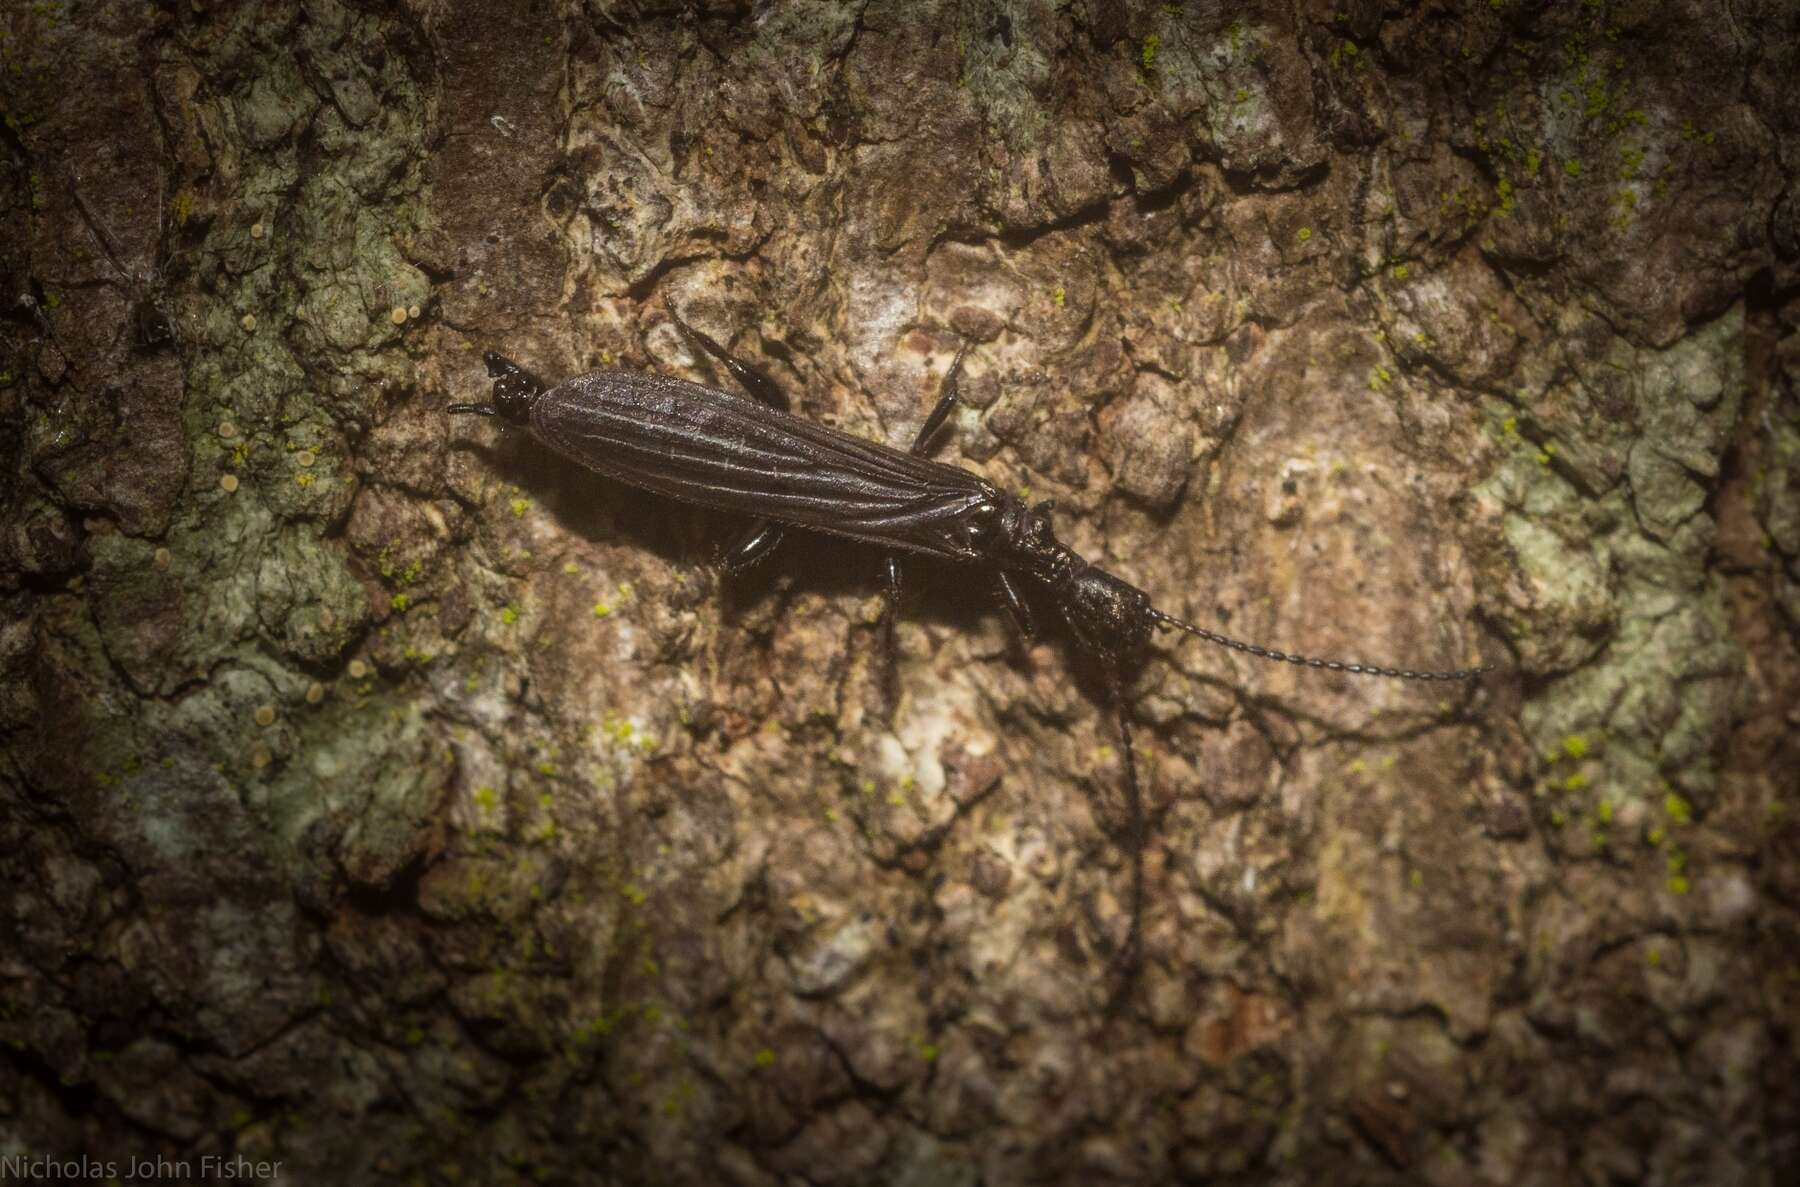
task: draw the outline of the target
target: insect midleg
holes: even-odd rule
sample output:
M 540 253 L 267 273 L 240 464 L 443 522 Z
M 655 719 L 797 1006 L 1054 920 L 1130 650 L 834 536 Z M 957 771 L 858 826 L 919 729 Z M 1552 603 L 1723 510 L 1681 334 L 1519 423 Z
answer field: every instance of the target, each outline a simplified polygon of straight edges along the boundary
M 784 526 L 765 519 L 757 519 L 749 524 L 725 551 L 718 563 L 727 574 L 738 575 L 755 566 L 768 556 L 783 537 Z
M 719 362 L 751 397 L 779 411 L 787 411 L 789 406 L 786 396 L 765 372 L 735 355 L 707 334 L 691 326 L 671 308 L 669 312 L 673 322 L 688 342 Z M 756 519 L 748 525 L 722 558 L 721 565 L 728 574 L 742 573 L 766 558 L 780 542 L 785 528 L 766 519 Z
M 916 457 L 930 454 L 932 442 L 958 403 L 958 380 L 963 360 L 968 348 L 965 343 L 958 351 L 940 386 L 938 399 L 909 447 L 909 452 Z M 890 553 L 885 559 L 886 599 L 882 626 L 885 661 L 885 682 L 889 692 L 888 703 L 894 703 L 892 694 L 897 674 L 896 647 L 894 634 L 903 591 L 903 573 L 899 556 Z

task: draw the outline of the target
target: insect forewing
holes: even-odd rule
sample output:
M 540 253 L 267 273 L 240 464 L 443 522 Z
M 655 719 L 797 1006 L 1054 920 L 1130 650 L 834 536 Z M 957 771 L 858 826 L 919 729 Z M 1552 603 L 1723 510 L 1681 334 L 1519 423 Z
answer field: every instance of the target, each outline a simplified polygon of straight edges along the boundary
M 985 559 L 974 536 L 977 518 L 997 499 L 997 491 L 978 476 L 784 413 L 759 402 L 675 378 L 603 370 L 574 378 L 547 391 L 531 408 L 532 431 L 557 451 L 591 469 L 658 494 L 727 511 L 766 518 L 893 547 L 967 561 Z

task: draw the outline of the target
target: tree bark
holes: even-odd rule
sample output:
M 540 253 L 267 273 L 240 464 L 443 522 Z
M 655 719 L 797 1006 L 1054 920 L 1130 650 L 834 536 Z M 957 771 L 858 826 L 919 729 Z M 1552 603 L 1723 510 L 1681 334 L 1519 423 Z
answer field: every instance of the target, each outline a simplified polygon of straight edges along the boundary
M 332 1182 L 1031 1183 L 1775 1183 L 1800 1179 L 1800 860 L 1800 269 L 1800 22 L 1792 6 L 1754 3 L 1186 3 L 182 1 L 9 5 L 0 17 L 0 475 L 0 869 L 0 1138 L 9 1176 L 168 1174 Z M 1474 685 L 1430 686 L 1319 673 L 1165 638 L 1127 688 L 1147 825 L 1132 825 L 1108 690 L 1040 604 L 1041 639 L 1018 643 L 983 573 L 911 562 L 890 681 L 877 554 L 798 533 L 747 578 L 719 581 L 714 561 L 738 525 L 575 471 L 528 438 L 443 409 L 487 396 L 480 352 L 496 349 L 552 380 L 608 365 L 732 385 L 673 330 L 675 311 L 770 373 L 799 413 L 893 445 L 910 442 L 959 346 L 965 399 L 937 456 L 1055 508 L 1058 533 L 1176 616 L 1279 649 L 1415 668 L 1497 667 Z M 1140 843 L 1142 962 L 1123 967 Z

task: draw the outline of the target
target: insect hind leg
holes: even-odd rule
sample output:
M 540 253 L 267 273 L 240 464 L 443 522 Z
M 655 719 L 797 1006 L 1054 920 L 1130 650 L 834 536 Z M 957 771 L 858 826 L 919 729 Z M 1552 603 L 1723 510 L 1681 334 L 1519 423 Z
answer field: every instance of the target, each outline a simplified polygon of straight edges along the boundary
M 964 345 L 957 353 L 940 386 L 939 398 L 915 437 L 909 452 L 916 456 L 924 456 L 929 454 L 931 443 L 959 401 L 959 376 L 968 347 Z
M 707 334 L 688 324 L 680 315 L 670 308 L 669 313 L 672 321 L 688 342 L 719 362 L 747 393 L 760 402 L 781 411 L 789 411 L 789 401 L 778 385 L 761 369 L 735 355 Z

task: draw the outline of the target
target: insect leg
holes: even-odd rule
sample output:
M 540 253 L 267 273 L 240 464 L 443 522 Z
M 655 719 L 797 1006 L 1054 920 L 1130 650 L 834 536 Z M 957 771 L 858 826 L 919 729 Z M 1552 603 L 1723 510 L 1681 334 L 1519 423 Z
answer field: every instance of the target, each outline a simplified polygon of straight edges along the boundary
M 958 402 L 958 381 L 962 364 L 968 348 L 966 344 L 958 351 L 940 387 L 939 399 L 916 436 L 910 450 L 914 455 L 923 456 L 928 453 L 931 440 L 935 437 Z
M 1140 937 L 1144 898 L 1144 856 L 1145 834 L 1142 803 L 1136 768 L 1133 737 L 1122 681 L 1115 667 L 1108 663 L 1108 685 L 1116 713 L 1121 742 L 1121 756 L 1128 811 L 1132 868 L 1131 913 L 1130 926 L 1126 941 L 1113 962 L 1121 977 L 1113 992 L 1109 1007 L 1116 1007 L 1134 982 L 1140 963 Z
M 784 532 L 783 526 L 764 519 L 758 519 L 750 524 L 726 552 L 719 562 L 727 574 L 739 574 L 753 567 L 766 557 L 782 539 Z
M 786 396 L 768 375 L 759 368 L 737 357 L 705 333 L 691 326 L 671 308 L 669 312 L 674 324 L 689 342 L 717 360 L 750 395 L 758 401 L 782 411 L 787 411 L 789 406 Z
M 912 442 L 909 452 L 917 457 L 929 454 L 931 443 L 958 402 L 957 381 L 967 348 L 965 344 L 956 355 L 940 386 L 939 398 Z M 898 556 L 890 554 L 885 559 L 887 604 L 884 615 L 883 630 L 887 678 L 891 690 L 897 667 L 894 635 L 895 623 L 899 615 L 902 590 L 902 570 Z
M 687 341 L 718 361 L 749 394 L 760 402 L 782 411 L 788 408 L 787 398 L 777 385 L 759 368 L 737 357 L 711 337 L 688 323 L 670 307 L 669 316 Z M 758 519 L 751 524 L 726 553 L 721 564 L 727 573 L 740 573 L 763 561 L 783 537 L 783 528 L 765 519 Z
M 116 272 L 129 284 L 133 277 L 125 268 L 122 261 L 122 252 L 116 239 L 90 206 L 78 186 L 71 182 L 70 191 L 79 210 L 90 231 L 103 250 Z
M 995 575 L 1007 609 L 1020 637 L 1024 640 L 1029 640 L 1035 637 L 1035 625 L 1030 608 L 1021 591 L 1008 574 L 1003 570 L 998 570 Z
M 890 715 L 897 702 L 898 675 L 896 627 L 899 616 L 902 591 L 902 568 L 898 557 L 890 554 L 884 557 L 884 569 L 886 604 L 881 622 L 883 667 L 881 673 L 884 699 Z

